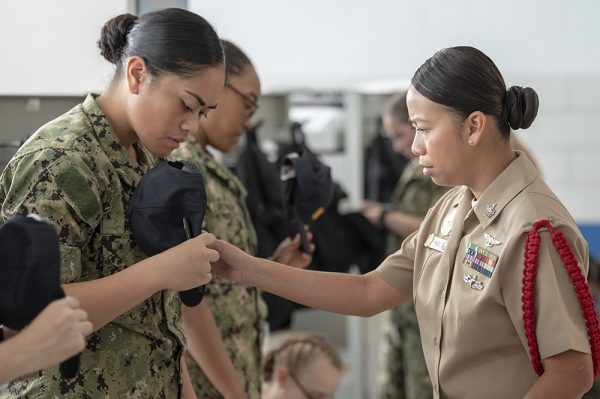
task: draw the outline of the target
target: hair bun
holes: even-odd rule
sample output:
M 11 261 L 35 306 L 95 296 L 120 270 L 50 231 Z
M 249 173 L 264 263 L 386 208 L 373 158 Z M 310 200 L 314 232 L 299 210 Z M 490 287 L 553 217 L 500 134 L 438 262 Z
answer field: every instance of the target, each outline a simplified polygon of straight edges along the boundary
M 127 35 L 133 27 L 138 19 L 138 16 L 127 13 L 115 17 L 106 22 L 102 28 L 100 38 L 97 43 L 102 56 L 111 63 L 116 64 L 119 62 L 122 55 L 127 44 Z
M 538 96 L 534 89 L 527 87 L 513 86 L 508 89 L 506 96 L 506 109 L 507 121 L 509 125 L 513 130 L 529 128 L 535 119 L 538 111 L 539 103 Z

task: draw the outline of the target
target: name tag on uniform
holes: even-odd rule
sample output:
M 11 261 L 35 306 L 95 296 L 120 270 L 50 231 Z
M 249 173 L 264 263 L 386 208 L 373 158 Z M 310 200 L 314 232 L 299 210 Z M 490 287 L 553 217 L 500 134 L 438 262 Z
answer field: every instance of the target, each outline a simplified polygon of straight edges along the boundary
M 446 249 L 448 244 L 448 240 L 443 239 L 439 237 L 438 237 L 432 233 L 429 236 L 425 242 L 424 245 L 425 246 L 440 252 L 444 252 Z

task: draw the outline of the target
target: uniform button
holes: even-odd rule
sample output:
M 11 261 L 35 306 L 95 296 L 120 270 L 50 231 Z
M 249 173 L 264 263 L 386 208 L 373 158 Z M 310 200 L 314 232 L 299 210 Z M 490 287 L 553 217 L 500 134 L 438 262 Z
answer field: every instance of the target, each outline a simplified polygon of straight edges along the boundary
M 443 291 L 442 289 L 441 295 L 441 299 L 444 300 L 445 298 L 446 292 L 445 288 Z
M 435 336 L 433 342 L 435 347 L 439 346 L 438 345 L 438 338 L 436 337 Z

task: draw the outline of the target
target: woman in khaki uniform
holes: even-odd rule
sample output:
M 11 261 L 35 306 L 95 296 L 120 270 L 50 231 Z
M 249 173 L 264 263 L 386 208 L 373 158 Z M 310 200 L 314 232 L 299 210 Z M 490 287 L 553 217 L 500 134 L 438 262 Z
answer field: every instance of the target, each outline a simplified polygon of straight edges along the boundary
M 263 339 L 267 309 L 259 290 L 216 277 L 207 288 L 205 301 L 193 308 L 184 307 L 184 323 L 189 346 L 187 360 L 193 387 L 198 398 L 213 399 L 224 398 L 237 398 L 260 399 L 262 370 L 261 346 Z M 248 57 L 233 43 L 223 40 L 222 45 L 225 53 L 227 82 L 218 108 L 200 122 L 197 132 L 189 136 L 179 149 L 173 152 L 172 158 L 191 160 L 201 171 L 205 180 L 208 203 L 204 222 L 206 230 L 251 254 L 255 254 L 257 250 L 257 238 L 246 204 L 246 191 L 237 177 L 209 153 L 206 147 L 210 146 L 227 153 L 251 125 L 250 119 L 256 109 L 260 91 L 260 82 L 256 72 Z M 310 263 L 311 256 L 299 250 L 300 238 L 284 240 L 272 257 L 279 262 L 304 267 Z
M 537 94 L 530 88 L 512 87 L 507 91 L 503 78 L 495 65 L 485 54 L 469 46 L 442 49 L 423 64 L 413 77 L 407 100 L 411 120 L 416 129 L 413 149 L 425 174 L 438 184 L 454 187 L 429 211 L 419 229 L 405 240 L 400 250 L 389 257 L 373 272 L 359 276 L 296 270 L 250 257 L 229 244 L 219 241 L 212 245 L 221 252 L 222 260 L 214 268 L 218 273 L 302 303 L 334 312 L 368 316 L 413 298 L 420 327 L 426 362 L 436 398 L 578 398 L 591 387 L 594 372 L 584 317 L 570 278 L 546 231 L 540 232 L 535 310 L 537 323 L 528 324 L 529 335 L 525 331 L 522 311 L 533 307 L 522 303 L 525 239 L 539 219 L 551 220 L 552 227 L 565 235 L 575 257 L 575 272 L 588 273 L 588 247 L 568 212 L 544 182 L 524 153 L 513 151 L 509 140 L 510 130 L 529 127 L 537 114 Z M 536 342 L 545 372 L 539 378 L 534 371 L 528 351 Z M 593 314 L 588 321 L 594 340 L 594 354 L 598 341 L 598 321 Z

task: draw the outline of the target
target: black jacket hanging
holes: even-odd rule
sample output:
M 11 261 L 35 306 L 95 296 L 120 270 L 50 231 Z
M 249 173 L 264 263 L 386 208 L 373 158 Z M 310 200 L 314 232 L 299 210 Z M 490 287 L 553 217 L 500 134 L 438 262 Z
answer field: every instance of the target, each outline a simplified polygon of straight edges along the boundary
M 365 179 L 364 183 L 365 191 L 365 198 L 380 202 L 387 202 L 396 186 L 404 168 L 407 164 L 409 160 L 401 154 L 394 152 L 392 144 L 389 138 L 385 135 L 380 118 L 378 118 L 376 128 L 376 134 L 367 147 L 365 157 Z
M 247 206 L 257 234 L 258 244 L 258 256 L 266 258 L 271 256 L 278 245 L 287 235 L 288 231 L 283 200 L 283 186 L 281 182 L 277 166 L 268 160 L 259 147 L 256 135 L 257 125 L 247 131 L 246 138 L 246 148 L 242 153 L 235 168 L 234 172 L 247 190 Z

